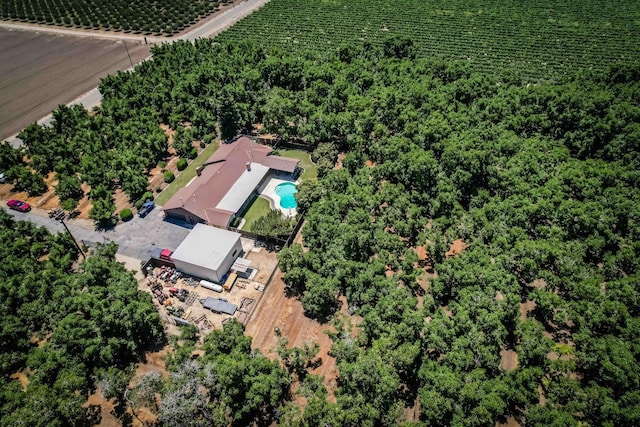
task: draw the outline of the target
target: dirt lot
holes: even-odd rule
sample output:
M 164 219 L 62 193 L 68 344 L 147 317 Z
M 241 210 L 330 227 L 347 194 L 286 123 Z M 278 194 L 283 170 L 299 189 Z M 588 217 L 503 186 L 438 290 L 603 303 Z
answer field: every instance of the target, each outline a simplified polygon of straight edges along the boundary
M 66 36 L 27 31 L 0 29 L 0 139 L 8 138 L 29 124 L 47 115 L 59 105 L 68 103 L 84 93 L 96 87 L 102 77 L 131 67 L 126 48 L 122 41 L 101 40 L 85 37 Z M 149 56 L 149 45 L 128 41 L 126 46 L 134 64 Z
M 197 285 L 198 279 L 180 278 L 173 283 L 161 279 L 161 269 L 156 268 L 148 278 L 139 278 L 139 288 L 144 291 L 151 292 L 150 283 L 159 282 L 163 285 L 162 292 L 168 297 L 169 305 L 183 310 L 182 318 L 197 325 L 203 336 L 215 329 L 221 329 L 225 320 L 233 316 L 226 314 L 218 314 L 204 308 L 199 301 L 208 297 L 221 298 L 237 306 L 237 310 L 233 317 L 246 324 L 262 297 L 268 282 L 277 265 L 277 254 L 262 248 L 254 248 L 252 240 L 243 239 L 243 247 L 246 251 L 244 258 L 251 261 L 251 266 L 255 271 L 248 280 L 239 278 L 230 290 L 219 293 Z M 166 307 L 154 297 L 154 301 L 167 327 L 167 333 L 175 335 L 179 335 L 179 330 Z M 185 301 L 181 301 L 167 290 L 172 287 L 189 290 L 189 296 Z
M 332 344 L 332 340 L 326 335 L 325 331 L 336 331 L 330 324 L 321 324 L 305 316 L 301 303 L 296 298 L 287 298 L 284 291 L 285 287 L 280 270 L 277 270 L 256 310 L 248 321 L 245 334 L 253 337 L 252 348 L 258 348 L 266 355 L 271 358 L 277 357 L 275 352 L 280 338 L 275 333 L 275 329 L 279 328 L 282 337 L 287 337 L 289 347 L 295 346 L 300 347 L 305 343 L 317 342 L 320 348 L 316 357 L 321 359 L 322 363 L 319 367 L 312 371 L 313 374 L 324 376 L 326 386 L 330 393 L 330 399 L 334 399 L 333 392 L 336 387 L 336 379 L 337 371 L 335 359 L 327 354 Z

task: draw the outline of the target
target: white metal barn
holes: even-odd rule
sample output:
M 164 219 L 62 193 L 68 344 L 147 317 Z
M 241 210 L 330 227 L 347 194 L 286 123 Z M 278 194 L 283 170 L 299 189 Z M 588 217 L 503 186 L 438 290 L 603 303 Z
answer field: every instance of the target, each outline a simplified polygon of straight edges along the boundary
M 219 283 L 231 267 L 236 259 L 243 252 L 239 233 L 229 231 L 202 224 L 196 224 L 194 228 L 180 245 L 173 253 L 171 257 L 177 269 L 189 275 Z

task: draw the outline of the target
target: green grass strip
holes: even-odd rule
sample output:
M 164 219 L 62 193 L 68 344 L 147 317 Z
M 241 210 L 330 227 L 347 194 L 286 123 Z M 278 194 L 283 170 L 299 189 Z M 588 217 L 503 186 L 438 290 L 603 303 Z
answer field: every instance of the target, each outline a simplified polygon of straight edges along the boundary
M 164 205 L 179 189 L 183 187 L 196 176 L 196 168 L 202 165 L 218 148 L 220 144 L 220 140 L 215 140 L 210 143 L 184 170 L 177 175 L 176 179 L 161 192 L 155 199 L 156 204 L 160 206 Z
M 260 218 L 267 215 L 271 210 L 269 201 L 261 197 L 257 197 L 247 210 L 244 215 L 245 223 L 242 228 L 244 230 L 251 231 L 251 226 Z
M 278 149 L 277 152 L 279 156 L 294 158 L 300 160 L 300 165 L 298 165 L 304 169 L 304 171 L 300 177 L 303 181 L 306 180 L 313 180 L 317 179 L 317 167 L 311 160 L 310 154 L 302 150 L 282 150 Z

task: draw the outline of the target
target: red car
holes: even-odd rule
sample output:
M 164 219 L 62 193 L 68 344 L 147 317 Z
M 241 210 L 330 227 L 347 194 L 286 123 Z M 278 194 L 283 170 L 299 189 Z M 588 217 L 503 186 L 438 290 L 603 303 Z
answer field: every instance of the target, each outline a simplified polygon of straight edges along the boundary
M 31 210 L 31 206 L 27 203 L 19 200 L 12 199 L 7 202 L 7 206 L 11 209 L 16 210 L 22 212 L 27 212 Z

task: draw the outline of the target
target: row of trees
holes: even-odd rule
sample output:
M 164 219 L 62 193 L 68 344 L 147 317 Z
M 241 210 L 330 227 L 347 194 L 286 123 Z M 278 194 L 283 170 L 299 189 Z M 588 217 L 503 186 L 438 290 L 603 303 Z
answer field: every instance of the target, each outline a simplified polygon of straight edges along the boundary
M 129 3 L 121 0 L 111 1 L 98 0 L 89 2 L 85 0 L 33 0 L 26 2 L 11 0 L 3 0 L 0 4 L 0 16 L 4 19 L 33 22 L 48 24 L 83 27 L 97 29 L 144 33 L 170 36 L 204 16 L 213 12 L 220 3 L 225 4 L 230 0 L 214 1 L 208 0 L 186 1 L 141 1 L 136 8 L 132 8 Z
M 636 65 L 614 67 L 608 73 L 579 75 L 559 83 L 524 86 L 513 75 L 478 75 L 466 66 L 412 56 L 411 40 L 393 40 L 380 50 L 367 45 L 347 46 L 320 54 L 291 54 L 243 43 L 221 44 L 207 39 L 154 47 L 154 60 L 143 63 L 132 73 L 121 73 L 102 81 L 103 108 L 83 126 L 112 123 L 113 132 L 131 130 L 133 123 L 149 124 L 130 141 L 150 141 L 161 121 L 175 126 L 189 121 L 194 138 L 210 135 L 218 122 L 224 138 L 250 130 L 259 121 L 266 131 L 285 135 L 333 157 L 333 146 L 345 153 L 340 170 L 323 169 L 322 180 L 302 185 L 297 195 L 300 208 L 308 212 L 302 247 L 295 245 L 281 252 L 281 264 L 289 292 L 299 296 L 308 315 L 324 321 L 333 318 L 343 294 L 351 312 L 362 318 L 356 332 L 338 324 L 332 350 L 339 372 L 335 404 L 326 400 L 327 393 L 315 376 L 304 378 L 305 409 L 285 406 L 280 421 L 298 425 L 388 425 L 401 421 L 403 408 L 419 405 L 420 419 L 427 424 L 491 425 L 510 415 L 531 425 L 567 424 L 638 425 L 638 374 L 631 369 L 640 359 L 638 340 L 639 181 L 640 68 Z M 444 256 L 454 239 L 463 239 L 468 246 L 458 258 Z M 506 370 L 500 355 L 512 350 L 517 356 L 517 366 Z M 112 173 L 122 174 L 128 166 L 123 157 Z M 438 275 L 427 281 L 424 275 L 433 268 Z M 104 135 L 104 129 L 98 126 L 94 135 Z M 427 260 L 417 257 L 426 248 Z
M 345 295 L 350 310 L 363 318 L 356 331 L 339 327 L 331 354 L 337 358 L 339 373 L 336 404 L 328 404 L 320 391 L 296 418 L 301 425 L 320 424 L 360 425 L 393 424 L 402 419 L 402 408 L 420 404 L 420 419 L 428 425 L 491 425 L 511 416 L 528 425 L 635 424 L 640 418 L 637 395 L 640 377 L 629 368 L 638 364 L 638 263 L 640 229 L 637 122 L 640 117 L 638 66 L 618 67 L 603 75 L 583 75 L 560 84 L 522 87 L 507 78 L 483 78 L 462 67 L 417 60 L 377 57 L 369 51 L 355 49 L 349 56 L 303 67 L 305 87 L 280 88 L 298 100 L 314 100 L 312 105 L 289 101 L 298 108 L 277 123 L 304 123 L 313 114 L 335 107 L 344 124 L 333 135 L 347 152 L 340 170 L 330 171 L 320 182 L 301 185 L 297 200 L 308 209 L 303 243 L 308 252 L 295 245 L 282 251 L 280 258 L 289 292 L 299 295 L 307 314 L 321 320 L 331 318 L 339 306 L 337 296 Z M 322 98 L 312 96 L 319 68 L 333 68 Z M 459 257 L 444 257 L 449 245 L 460 237 L 469 245 Z M 515 351 L 517 364 L 506 369 L 502 356 Z M 417 280 L 433 267 L 438 275 L 420 286 Z M 418 246 L 426 247 L 429 257 L 423 263 L 417 258 Z

